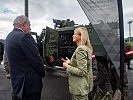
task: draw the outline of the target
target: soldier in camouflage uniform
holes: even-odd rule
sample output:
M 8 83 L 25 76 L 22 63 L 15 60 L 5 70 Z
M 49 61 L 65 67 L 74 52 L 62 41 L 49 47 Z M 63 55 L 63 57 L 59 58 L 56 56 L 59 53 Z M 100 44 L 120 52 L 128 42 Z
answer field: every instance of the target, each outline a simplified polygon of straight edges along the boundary
M 0 44 L 0 66 L 3 59 L 4 47 L 4 45 L 1 41 Z
M 6 78 L 9 79 L 11 78 L 9 68 L 8 60 L 7 59 L 5 51 L 3 57 L 4 62 L 4 66 L 6 73 Z M 12 93 L 12 100 L 17 100 L 16 96 Z M 11 91 L 12 91 L 12 90 L 11 89 Z
M 89 95 L 89 100 L 111 100 L 113 93 L 109 78 L 109 75 L 108 62 L 104 57 L 96 57 L 96 58 L 93 62 L 93 75 L 97 77 L 95 78 L 94 79 L 94 86 L 93 90 Z
M 128 65 L 128 61 L 130 64 L 130 62 L 133 58 L 133 53 L 130 54 L 129 58 L 127 57 L 126 52 L 127 51 L 129 51 L 126 49 L 132 50 L 131 45 L 125 43 L 124 46 L 125 44 L 124 48 L 125 54 L 125 58 L 124 71 L 124 87 L 123 85 L 124 89 L 124 97 L 127 98 L 123 100 L 129 100 L 128 93 L 128 77 L 127 68 L 129 69 L 133 69 L 129 66 L 131 65 Z M 126 65 L 127 65 L 127 66 L 126 67 Z
M 9 79 L 10 79 L 10 77 L 9 66 L 5 52 L 4 53 L 3 57 L 5 72 L 6 70 L 6 78 Z
M 124 88 L 123 92 L 124 100 L 129 100 L 128 91 L 128 74 L 126 68 L 126 62 L 124 65 L 124 79 L 123 90 Z
M 113 65 L 112 64 L 110 71 L 110 80 L 112 87 L 112 88 L 114 92 L 118 89 L 121 89 L 121 82 L 120 78 L 117 73 Z M 129 100 L 128 93 L 128 76 L 126 68 L 126 63 L 124 63 L 124 77 L 123 90 L 123 95 L 122 95 L 124 99 L 125 100 Z
M 94 81 L 94 88 L 92 93 L 91 93 L 89 98 L 92 98 L 89 100 L 116 100 L 114 97 L 114 95 L 117 95 L 118 98 L 117 99 L 120 100 L 121 100 L 121 95 L 119 95 L 118 91 L 117 93 L 115 92 L 117 89 L 121 89 L 121 82 L 119 77 L 117 73 L 115 68 L 111 62 L 107 61 L 107 59 L 103 57 L 104 58 L 100 57 L 95 57 L 97 58 L 94 64 L 94 61 L 93 64 L 93 75 L 97 77 L 96 78 Z M 126 63 L 124 65 L 124 79 L 123 90 L 123 94 L 124 100 L 129 100 L 128 93 L 128 80 L 127 76 Z M 114 94 L 115 93 L 117 94 Z
M 110 80 L 112 87 L 112 88 L 114 92 L 118 89 L 121 89 L 121 82 L 120 78 L 117 73 L 113 65 L 109 65 L 111 66 L 110 71 Z M 131 61 L 131 58 L 128 58 L 126 55 L 127 54 L 123 54 L 125 55 L 124 59 L 125 59 L 124 68 L 124 76 L 123 89 L 123 93 L 122 98 L 123 96 L 124 100 L 129 100 L 128 91 L 128 78 L 127 67 L 127 63 L 130 59 Z M 124 48 L 125 52 L 128 47 L 129 49 L 129 44 L 126 44 L 125 42 L 124 46 L 125 44 Z
M 113 92 L 111 84 L 109 78 L 109 73 L 108 62 L 106 58 L 102 57 L 96 57 L 97 61 L 97 69 L 98 73 L 97 71 L 97 77 L 95 81 L 94 80 L 95 87 L 96 91 L 95 89 L 95 94 L 93 100 L 111 100 L 112 96 L 113 96 Z
M 88 100 L 93 100 L 93 98 L 95 94 L 96 90 L 95 81 L 97 77 L 98 70 L 97 69 L 97 62 L 95 58 L 96 57 L 92 58 L 92 64 L 93 76 L 94 84 L 93 91 L 89 93 L 88 98 L 90 99 Z
M 104 60 L 100 58 L 100 59 L 104 61 L 101 61 L 98 59 L 99 62 L 97 62 L 98 71 L 98 75 L 97 76 L 99 79 L 96 80 L 95 84 L 100 88 L 99 91 L 102 91 L 100 95 L 102 96 L 100 97 L 103 97 L 102 100 L 112 100 L 116 100 L 116 99 L 113 98 L 114 94 L 117 89 L 121 89 L 121 82 L 119 77 L 117 73 L 115 68 L 112 63 L 107 61 L 108 60 Z M 123 95 L 122 95 L 124 99 L 125 100 L 129 100 L 128 93 L 128 80 L 127 76 L 126 63 L 124 65 L 124 76 L 123 91 Z M 115 95 L 117 95 L 117 100 L 118 100 L 122 100 L 120 98 L 121 95 L 118 94 L 118 91 Z M 95 96 L 93 100 L 100 100 L 102 99 L 95 98 Z M 103 98 L 106 96 L 108 97 L 104 99 Z M 101 63 L 102 62 L 104 63 Z M 106 95 L 105 94 L 106 92 Z

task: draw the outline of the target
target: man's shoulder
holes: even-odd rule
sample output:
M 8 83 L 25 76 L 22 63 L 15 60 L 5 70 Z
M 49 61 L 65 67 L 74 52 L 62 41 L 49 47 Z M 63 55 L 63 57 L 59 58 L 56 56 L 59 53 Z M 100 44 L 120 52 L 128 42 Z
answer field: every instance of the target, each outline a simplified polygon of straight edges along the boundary
M 34 40 L 32 36 L 30 35 L 32 34 L 24 33 L 23 33 L 22 37 L 22 41 L 30 41 Z

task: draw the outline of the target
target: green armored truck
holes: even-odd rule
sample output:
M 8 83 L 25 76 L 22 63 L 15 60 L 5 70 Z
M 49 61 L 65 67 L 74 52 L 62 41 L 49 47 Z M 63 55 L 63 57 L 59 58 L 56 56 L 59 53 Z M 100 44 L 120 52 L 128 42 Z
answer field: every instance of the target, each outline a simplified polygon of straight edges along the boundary
M 56 84 L 60 85 L 56 87 L 60 88 L 61 86 L 66 88 L 65 89 L 63 92 L 65 92 L 65 90 L 68 97 L 68 99 L 66 100 L 69 100 L 69 93 L 67 89 L 68 89 L 68 84 L 61 84 L 61 82 L 66 83 L 67 83 L 67 78 L 68 74 L 64 69 L 62 63 L 61 58 L 65 58 L 67 57 L 70 59 L 73 53 L 76 48 L 76 44 L 73 41 L 72 37 L 74 33 L 74 29 L 78 27 L 83 26 L 87 28 L 90 38 L 91 43 L 94 51 L 94 53 L 96 60 L 93 61 L 93 69 L 94 73 L 97 77 L 97 78 L 94 82 L 95 87 L 99 87 L 103 90 L 103 94 L 106 94 L 108 91 L 112 96 L 116 89 L 120 87 L 120 82 L 119 77 L 108 55 L 97 33 L 91 24 L 87 25 L 79 25 L 74 23 L 76 22 L 69 20 L 71 19 L 63 20 L 59 20 L 53 19 L 54 24 L 55 22 L 55 27 L 53 28 L 46 26 L 46 28 L 44 28 L 39 36 L 36 35 L 37 39 L 37 42 L 40 54 L 43 59 L 44 63 L 46 67 L 46 72 L 49 74 L 46 74 L 47 80 L 44 81 L 48 81 L 49 85 L 52 86 Z M 54 91 L 55 86 L 52 90 L 50 89 L 52 88 L 46 85 L 44 93 L 45 92 L 51 90 L 52 92 L 60 97 L 59 91 L 57 94 L 56 90 Z M 93 94 L 91 97 L 90 95 L 90 100 L 95 96 Z M 61 80 L 57 83 L 54 82 L 58 80 Z M 101 98 L 104 97 L 104 95 L 102 95 Z M 61 77 L 63 77 L 64 77 L 62 80 Z M 51 74 L 52 75 L 54 76 L 51 77 Z M 56 76 L 56 78 L 55 80 L 55 76 Z M 62 99 L 61 98 L 57 98 L 60 99 Z M 57 78 L 58 77 L 60 77 L 60 78 Z M 50 78 L 49 77 L 50 74 Z
M 61 58 L 65 58 L 66 57 L 71 58 L 72 55 L 76 47 L 76 44 L 73 43 L 72 38 L 74 31 L 74 29 L 80 26 L 84 26 L 82 25 L 75 25 L 74 21 L 66 20 L 55 20 L 54 18 L 53 22 L 55 23 L 55 28 L 53 29 L 49 27 L 47 27 L 44 29 L 43 30 L 38 38 L 38 44 L 39 50 L 41 55 L 44 60 L 45 65 L 46 63 L 47 68 L 60 68 L 62 67 L 62 63 Z M 95 55 L 101 57 L 106 57 L 106 53 L 103 47 L 101 42 L 96 33 L 91 24 L 89 25 L 85 25 L 85 26 L 88 30 L 89 33 L 92 46 L 93 46 L 94 52 Z

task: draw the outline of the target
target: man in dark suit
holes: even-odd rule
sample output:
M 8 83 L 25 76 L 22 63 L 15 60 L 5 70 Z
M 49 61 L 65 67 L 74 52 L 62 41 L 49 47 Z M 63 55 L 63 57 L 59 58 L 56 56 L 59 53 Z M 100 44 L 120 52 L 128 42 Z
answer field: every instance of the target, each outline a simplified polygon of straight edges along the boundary
M 13 31 L 10 32 L 6 38 L 5 43 L 5 51 L 7 55 L 7 58 L 9 63 L 11 78 L 12 87 L 13 91 L 12 91 L 15 96 L 14 100 L 40 100 L 41 96 L 42 86 L 42 78 L 43 78 L 45 74 L 44 65 L 39 53 L 37 46 L 37 45 L 34 40 L 30 33 L 30 22 L 28 18 L 26 16 L 22 15 L 21 16 L 17 16 L 13 24 L 14 28 Z

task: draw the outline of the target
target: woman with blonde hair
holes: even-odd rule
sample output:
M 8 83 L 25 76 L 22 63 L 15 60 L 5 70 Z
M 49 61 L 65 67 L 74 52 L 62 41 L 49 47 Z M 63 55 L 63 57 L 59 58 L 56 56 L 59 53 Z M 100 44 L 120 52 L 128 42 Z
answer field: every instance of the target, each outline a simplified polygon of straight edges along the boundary
M 71 60 L 69 60 L 66 56 L 66 59 L 63 59 L 62 57 L 63 63 L 63 65 L 66 70 L 69 74 L 69 90 L 71 94 L 72 98 L 72 100 L 88 100 L 88 93 L 92 91 L 93 87 L 93 82 L 92 65 L 92 53 L 93 51 L 90 41 L 87 29 L 84 27 L 79 27 L 74 30 L 73 41 L 74 42 L 77 44 L 77 47 L 71 58 Z

